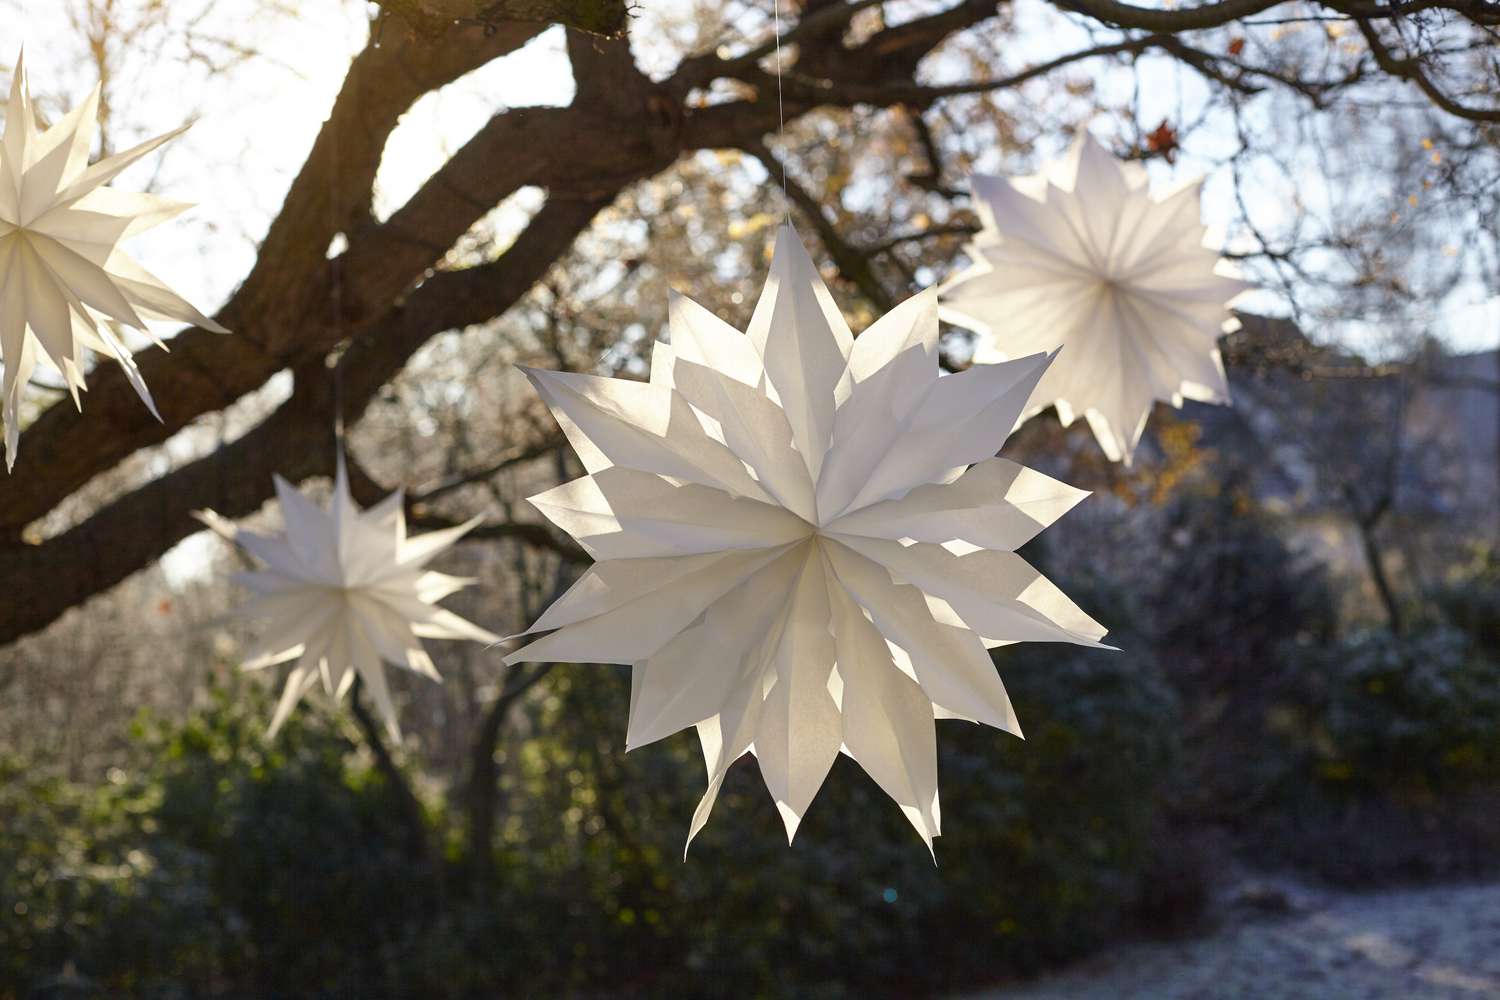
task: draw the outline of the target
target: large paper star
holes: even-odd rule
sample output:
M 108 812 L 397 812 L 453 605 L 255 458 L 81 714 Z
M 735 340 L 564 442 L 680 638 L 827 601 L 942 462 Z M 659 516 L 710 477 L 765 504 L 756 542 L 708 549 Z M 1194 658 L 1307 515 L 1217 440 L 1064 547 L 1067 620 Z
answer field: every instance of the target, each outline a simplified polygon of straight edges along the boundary
M 20 58 L 12 80 L 0 153 L 0 360 L 4 363 L 3 410 L 7 467 L 13 466 L 20 428 L 19 411 L 22 394 L 40 356 L 60 373 L 78 406 L 88 348 L 119 361 L 133 387 L 154 415 L 157 410 L 128 350 L 111 327 L 117 322 L 143 331 L 160 345 L 146 324 L 151 320 L 180 320 L 218 333 L 228 332 L 177 295 L 118 248 L 121 241 L 169 219 L 191 206 L 148 194 L 123 192 L 104 186 L 121 171 L 185 130 L 181 128 L 89 166 L 87 160 L 94 132 L 100 91 L 97 87 L 85 102 L 46 130 L 40 129 Z
M 393 738 L 399 740 L 400 732 L 382 661 L 441 680 L 420 639 L 466 639 L 493 644 L 498 637 L 435 604 L 473 582 L 424 569 L 425 564 L 471 530 L 478 521 L 408 539 L 400 490 L 363 512 L 350 495 L 344 464 L 340 456 L 331 511 L 326 512 L 278 476 L 274 482 L 285 522 L 285 535 L 269 537 L 242 530 L 209 510 L 198 515 L 208 526 L 265 564 L 265 570 L 236 574 L 234 579 L 257 595 L 239 614 L 267 622 L 265 634 L 247 653 L 243 669 L 251 670 L 295 660 L 272 720 L 269 734 L 274 735 L 303 695 L 321 679 L 327 694 L 341 700 L 358 676 L 370 690 Z
M 934 718 L 962 718 L 1021 733 L 987 647 L 1023 639 L 1097 644 L 1103 630 L 1014 552 L 1086 494 L 996 456 L 1049 360 L 1044 354 L 939 378 L 936 297 L 930 291 L 911 298 L 854 339 L 794 231 L 780 231 L 766 289 L 744 335 L 684 297 L 670 303 L 671 345 L 656 344 L 649 383 L 534 370 L 526 371 L 562 426 L 589 474 L 531 499 L 598 561 L 529 630 L 556 630 L 510 655 L 509 662 L 562 660 L 634 664 L 627 749 L 697 726 L 710 785 L 692 820 L 689 841 L 702 828 L 731 762 L 753 751 L 791 837 L 840 750 L 855 759 L 899 805 L 929 845 L 940 831 Z
M 1228 302 L 1250 288 L 1204 241 L 1206 231 L 1199 218 L 1201 179 L 1153 199 L 1144 167 L 1116 160 L 1085 132 L 1081 132 L 1066 156 L 1039 174 L 1011 180 L 975 175 L 971 185 L 983 228 L 969 248 L 972 265 L 949 280 L 940 291 L 943 318 L 981 333 L 974 360 L 986 362 L 1064 347 L 1036 391 L 1032 413 L 1054 404 L 1064 426 L 1083 414 L 1109 459 L 1129 463 L 1155 400 L 1181 407 L 1184 399 L 1228 404 L 1230 395 L 1216 338 L 1238 325 L 1227 313 Z

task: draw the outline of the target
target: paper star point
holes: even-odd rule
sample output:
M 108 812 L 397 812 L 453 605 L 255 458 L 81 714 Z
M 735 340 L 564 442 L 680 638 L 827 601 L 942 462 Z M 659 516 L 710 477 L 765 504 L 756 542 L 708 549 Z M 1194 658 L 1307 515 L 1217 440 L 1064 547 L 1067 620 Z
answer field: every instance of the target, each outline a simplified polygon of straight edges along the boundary
M 1086 132 L 1081 132 L 1065 157 L 1036 175 L 1011 179 L 975 175 L 971 185 L 983 228 L 968 248 L 973 264 L 941 286 L 942 318 L 980 333 L 974 360 L 981 363 L 1066 347 L 1041 382 L 1028 415 L 1054 404 L 1064 425 L 1083 415 L 1109 459 L 1130 463 L 1155 400 L 1180 407 L 1185 399 L 1227 405 L 1230 394 L 1216 338 L 1239 325 L 1227 312 L 1231 301 L 1253 287 L 1204 243 L 1206 231 L 1198 214 L 1200 179 L 1153 198 L 1143 165 L 1118 161 Z
M 274 481 L 286 526 L 282 536 L 265 536 L 246 531 L 208 510 L 197 515 L 209 527 L 266 565 L 262 570 L 237 574 L 234 579 L 256 595 L 239 616 L 268 622 L 264 636 L 247 653 L 242 667 L 248 671 L 294 660 L 268 732 L 274 736 L 300 699 L 320 680 L 329 696 L 342 700 L 357 676 L 371 693 L 393 739 L 401 737 L 383 663 L 389 663 L 437 681 L 441 679 L 421 640 L 427 638 L 499 642 L 499 637 L 438 606 L 436 602 L 474 582 L 425 569 L 425 565 L 475 527 L 475 521 L 412 538 L 407 535 L 401 490 L 370 509 L 361 511 L 351 497 L 344 465 L 340 456 L 331 509 L 326 512 L 279 476 Z
M 996 455 L 1050 361 L 1044 354 L 940 377 L 936 297 L 915 295 L 854 338 L 793 230 L 779 232 L 770 275 L 745 335 L 680 295 L 670 302 L 670 344 L 655 344 L 649 383 L 531 369 L 526 372 L 565 430 L 588 474 L 531 499 L 597 561 L 525 634 L 549 632 L 508 656 L 508 662 L 552 660 L 632 664 L 627 750 L 696 727 L 707 765 L 709 787 L 692 820 L 689 841 L 704 826 L 729 766 L 747 751 L 754 754 L 791 839 L 839 752 L 849 755 L 894 799 L 930 847 L 939 827 L 935 718 L 964 718 L 1021 734 L 1014 711 L 986 647 L 1028 639 L 1097 645 L 1104 631 L 1013 551 L 1087 495 Z
M 128 348 L 122 342 L 115 327 L 130 326 L 153 337 L 147 321 L 182 321 L 219 333 L 228 332 L 177 295 L 120 249 L 121 241 L 174 217 L 191 206 L 149 194 L 124 192 L 106 186 L 117 174 L 184 131 L 186 126 L 89 165 L 87 161 L 97 121 L 99 89 L 49 128 L 41 129 L 25 76 L 24 58 L 17 58 L 0 147 L 0 361 L 4 362 L 3 405 L 7 467 L 13 467 L 18 440 L 21 396 L 38 360 L 45 360 L 61 374 L 76 406 L 85 387 L 83 371 L 89 349 L 115 359 L 153 415 L 160 416 Z

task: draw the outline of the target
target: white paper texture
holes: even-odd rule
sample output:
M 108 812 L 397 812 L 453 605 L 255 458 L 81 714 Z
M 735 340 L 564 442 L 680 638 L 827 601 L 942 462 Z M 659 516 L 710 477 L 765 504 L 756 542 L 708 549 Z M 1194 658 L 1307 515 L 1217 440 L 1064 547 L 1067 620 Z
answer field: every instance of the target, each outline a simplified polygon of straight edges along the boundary
M 158 343 L 148 326 L 149 321 L 179 321 L 219 333 L 228 332 L 181 298 L 122 251 L 119 242 L 180 214 L 188 205 L 149 194 L 117 191 L 103 186 L 127 167 L 181 133 L 182 128 L 90 165 L 86 161 L 97 124 L 98 88 L 78 107 L 43 131 L 26 82 L 23 59 L 17 57 L 0 146 L 0 359 L 5 367 L 0 418 L 4 423 L 7 468 L 13 466 L 18 443 L 20 400 L 37 362 L 43 359 L 60 373 L 76 404 L 80 404 L 86 350 L 92 350 L 118 360 L 130 383 L 154 415 L 157 410 L 132 358 L 114 328 L 116 324 L 140 329 Z
M 633 664 L 628 750 L 695 726 L 703 747 L 709 787 L 691 822 L 689 841 L 705 824 L 729 765 L 746 752 L 754 753 L 791 839 L 840 751 L 855 759 L 896 802 L 929 846 L 939 833 L 935 718 L 964 718 L 1021 733 L 988 646 L 1026 640 L 1096 644 L 1105 632 L 1013 552 L 1086 495 L 996 456 L 1052 360 L 1044 353 L 940 378 L 936 295 L 916 295 L 854 339 L 793 230 L 784 227 L 748 334 L 741 334 L 683 297 L 670 304 L 671 343 L 655 345 L 650 383 L 527 371 L 582 456 L 589 475 L 534 497 L 535 506 L 599 560 L 526 634 L 546 633 L 507 657 L 510 662 L 559 659 Z
M 408 539 L 400 490 L 368 510 L 361 511 L 350 495 L 343 459 L 340 454 L 331 509 L 326 512 L 279 476 L 274 481 L 284 520 L 284 535 L 266 536 L 242 530 L 210 511 L 198 514 L 205 524 L 266 565 L 262 570 L 237 574 L 234 579 L 256 595 L 238 614 L 264 624 L 262 638 L 245 653 L 245 670 L 294 661 L 269 729 L 274 736 L 302 696 L 320 680 L 329 695 L 340 700 L 358 676 L 368 688 L 392 738 L 400 740 L 400 731 L 383 664 L 387 663 L 441 680 L 421 640 L 427 638 L 497 642 L 499 637 L 438 606 L 435 602 L 469 585 L 471 581 L 424 569 L 425 564 L 471 530 L 477 521 Z
M 974 361 L 983 364 L 1063 348 L 1030 399 L 1027 416 L 1054 404 L 1064 425 L 1083 415 L 1109 459 L 1129 464 L 1155 400 L 1181 407 L 1184 399 L 1226 404 L 1230 396 L 1216 338 L 1237 325 L 1228 313 L 1229 303 L 1252 286 L 1205 244 L 1206 230 L 1199 220 L 1199 180 L 1153 198 L 1144 166 L 1117 160 L 1082 130 L 1065 157 L 1037 175 L 1012 179 L 975 175 L 971 186 L 983 229 L 966 249 L 973 263 L 940 287 L 942 317 L 979 333 Z

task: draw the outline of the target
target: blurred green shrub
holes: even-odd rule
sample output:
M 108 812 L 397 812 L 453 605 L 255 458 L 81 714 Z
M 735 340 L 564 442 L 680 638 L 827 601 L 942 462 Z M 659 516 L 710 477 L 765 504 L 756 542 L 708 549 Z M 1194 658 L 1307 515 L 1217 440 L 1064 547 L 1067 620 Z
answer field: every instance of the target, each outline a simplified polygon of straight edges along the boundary
M 427 996 L 599 994 L 816 996 L 928 994 L 997 980 L 1088 949 L 1104 937 L 1137 901 L 1159 812 L 1155 790 L 1174 765 L 1174 699 L 1145 656 L 1026 645 L 996 652 L 1029 740 L 954 721 L 939 726 L 947 835 L 937 842 L 937 867 L 898 811 L 854 765 L 841 760 L 791 848 L 750 760 L 735 767 L 708 828 L 684 863 L 681 843 L 704 777 L 690 734 L 626 756 L 620 748 L 628 683 L 616 667 L 559 667 L 540 704 L 536 730 L 503 740 L 505 818 L 487 876 L 453 845 L 433 858 L 412 858 L 394 821 L 392 797 L 340 721 L 315 712 L 298 713 L 272 744 L 260 735 L 268 706 L 252 686 L 215 689 L 208 704 L 181 725 L 141 724 L 137 759 L 100 788 L 29 782 L 23 768 L 6 764 L 0 796 L 7 818 L 0 841 L 0 996 L 107 995 L 148 996 Z M 430 810 L 433 844 L 461 845 L 436 803 Z
M 1360 630 L 1329 646 L 1304 649 L 1296 659 L 1315 691 L 1310 725 L 1288 726 L 1286 733 L 1315 770 L 1316 779 L 1327 787 L 1353 794 L 1384 793 L 1409 798 L 1433 798 L 1494 782 L 1500 766 L 1500 662 L 1483 654 L 1466 633 L 1447 626 L 1428 626 L 1399 637 L 1383 629 Z
M 1161 561 L 1154 591 L 1142 596 L 1164 664 L 1172 683 L 1186 691 L 1247 693 L 1277 681 L 1265 668 L 1288 637 L 1318 644 L 1332 638 L 1337 626 L 1337 599 L 1323 565 L 1296 552 L 1285 539 L 1281 523 L 1231 480 L 1209 492 L 1189 492 L 1176 497 L 1168 509 L 1157 558 Z
M 393 948 L 435 905 L 401 854 L 387 793 L 339 729 L 307 713 L 293 719 L 272 744 L 263 739 L 266 701 L 254 684 L 212 688 L 209 705 L 178 726 L 138 723 L 134 769 L 115 768 L 100 788 L 28 780 L 21 767 L 0 767 L 0 805 L 6 818 L 0 837 L 0 995 L 113 995 L 166 996 L 303 994 L 331 983 L 353 994 L 383 984 Z
M 98 929 L 101 918 L 113 907 L 109 898 L 128 874 L 115 867 L 116 853 L 105 845 L 115 821 L 112 788 L 93 791 L 56 780 L 33 779 L 21 761 L 0 757 L 0 995 L 9 995 L 24 983 L 34 983 L 43 970 L 61 971 Z
M 1446 581 L 1430 595 L 1447 622 L 1468 634 L 1491 657 L 1500 659 L 1500 549 L 1491 544 L 1477 544 L 1472 550 L 1468 561 L 1456 568 Z
M 957 721 L 938 724 L 945 835 L 936 843 L 936 867 L 899 811 L 857 767 L 841 757 L 790 847 L 751 757 L 732 769 L 707 827 L 681 862 L 682 842 L 705 780 L 695 736 L 686 733 L 625 756 L 620 752 L 628 693 L 624 670 L 570 665 L 553 674 L 540 727 L 550 738 L 527 742 L 514 762 L 505 850 L 509 885 L 569 886 L 546 912 L 567 908 L 577 959 L 553 988 L 582 989 L 605 981 L 653 992 L 666 988 L 735 995 L 913 995 L 990 983 L 1090 949 L 1137 903 L 1161 806 L 1157 789 L 1172 779 L 1176 764 L 1176 701 L 1137 636 L 1116 636 L 1126 653 L 1027 643 L 994 651 L 1027 740 Z M 1110 624 L 1134 622 L 1134 612 L 1108 587 L 1074 580 L 1067 589 Z M 621 967 L 618 952 L 637 960 Z M 536 921 L 544 935 L 551 916 Z
M 1281 655 L 1286 668 L 1301 678 L 1301 691 L 1273 713 L 1270 740 L 1259 755 L 1266 763 L 1261 772 L 1274 776 L 1259 795 L 1249 841 L 1255 854 L 1287 861 L 1342 884 L 1367 885 L 1395 879 L 1466 876 L 1493 869 L 1500 852 L 1500 744 L 1500 663 L 1484 654 L 1465 633 L 1446 625 L 1426 625 L 1400 637 L 1384 630 L 1359 631 L 1329 645 L 1288 644 Z

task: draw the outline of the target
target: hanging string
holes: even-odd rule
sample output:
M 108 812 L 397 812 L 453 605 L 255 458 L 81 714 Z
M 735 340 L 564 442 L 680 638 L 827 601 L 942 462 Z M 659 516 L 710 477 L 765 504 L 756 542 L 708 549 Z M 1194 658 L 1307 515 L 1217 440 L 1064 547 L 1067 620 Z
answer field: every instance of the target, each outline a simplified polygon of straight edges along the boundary
M 332 384 L 333 418 L 333 430 L 336 453 L 342 457 L 345 445 L 343 365 L 345 353 L 343 342 L 344 293 L 343 282 L 344 258 L 348 249 L 346 239 L 342 246 L 330 260 L 331 278 L 331 297 L 336 347 L 329 365 Z M 339 95 L 336 94 L 328 120 L 330 160 L 329 177 L 329 208 L 332 234 L 330 249 L 341 235 L 339 204 L 342 174 L 338 130 Z
M 773 0 L 773 10 L 775 41 L 775 64 L 778 104 L 778 142 L 785 146 L 785 123 L 783 89 L 783 69 L 781 45 L 781 24 L 779 12 L 779 0 Z M 788 191 L 787 168 L 785 154 L 780 162 L 781 169 L 784 203 L 788 224 L 791 224 L 791 206 Z

